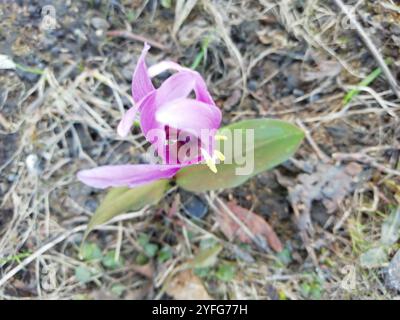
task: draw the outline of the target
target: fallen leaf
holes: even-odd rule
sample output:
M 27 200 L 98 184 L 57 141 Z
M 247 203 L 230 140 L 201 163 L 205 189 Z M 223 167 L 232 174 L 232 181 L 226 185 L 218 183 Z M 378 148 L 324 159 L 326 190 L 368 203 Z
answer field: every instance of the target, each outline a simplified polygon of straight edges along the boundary
M 153 279 L 155 271 L 154 272 L 154 267 L 151 263 L 147 263 L 147 264 L 140 266 L 142 265 L 131 265 L 128 267 L 137 273 L 140 274 L 149 279 Z
M 213 247 L 202 250 L 195 256 L 193 260 L 189 262 L 188 266 L 195 268 L 205 268 L 213 266 L 217 261 L 218 254 L 222 251 L 223 247 L 219 244 L 218 244 L 214 246 Z
M 283 246 L 281 242 L 272 227 L 260 216 L 238 205 L 233 201 L 231 201 L 226 204 L 229 209 L 238 219 L 244 223 L 247 227 L 256 237 L 266 239 L 269 245 L 274 251 L 279 252 L 283 250 Z M 221 230 L 227 238 L 231 241 L 237 238 L 242 242 L 251 244 L 252 240 L 245 232 L 230 216 L 222 207 L 220 213 L 216 217 L 217 221 L 220 226 Z
M 209 295 L 204 286 L 201 280 L 196 276 L 195 276 L 191 270 L 185 270 L 180 272 L 174 277 L 170 281 L 166 286 L 166 292 L 176 300 L 210 300 L 212 299 Z
M 242 96 L 241 90 L 237 90 L 239 89 L 235 90 L 234 90 L 231 95 L 227 98 L 223 105 L 223 108 L 228 111 L 230 111 L 235 105 L 239 103 Z
M 337 166 L 326 163 L 319 162 L 315 163 L 308 163 L 308 173 L 298 174 L 296 186 L 288 187 L 289 193 L 289 199 L 294 210 L 299 212 L 299 216 L 298 227 L 302 230 L 312 230 L 311 215 L 311 208 L 315 201 L 321 202 L 325 208 L 327 213 L 330 214 L 334 212 L 347 195 L 353 191 L 358 181 L 362 168 L 359 164 L 352 162 L 344 166 Z
M 328 77 L 334 77 L 338 75 L 339 74 L 341 70 L 341 66 L 338 62 L 334 61 L 321 61 L 318 65 L 318 71 L 310 71 L 304 72 L 303 77 L 302 77 L 304 81 L 308 81 L 321 80 Z

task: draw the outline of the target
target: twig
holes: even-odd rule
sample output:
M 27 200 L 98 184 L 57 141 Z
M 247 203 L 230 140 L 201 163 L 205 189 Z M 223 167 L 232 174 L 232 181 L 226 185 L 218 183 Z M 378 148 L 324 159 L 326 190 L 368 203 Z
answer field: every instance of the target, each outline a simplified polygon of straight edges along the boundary
M 400 92 L 399 87 L 396 81 L 388 67 L 383 58 L 376 47 L 362 27 L 358 22 L 355 17 L 347 8 L 341 0 L 334 0 L 336 4 L 343 12 L 348 18 L 350 22 L 356 29 L 358 33 L 373 56 L 382 70 L 386 77 L 388 81 L 391 88 L 398 98 L 400 98 Z
M 151 39 L 149 39 L 143 36 L 135 34 L 131 32 L 124 30 L 114 30 L 106 32 L 106 35 L 112 37 L 120 37 L 128 39 L 145 43 L 146 42 L 153 47 L 157 48 L 161 50 L 165 50 L 168 48 L 167 47 L 160 43 Z
M 381 164 L 376 161 L 371 157 L 365 154 L 361 153 L 333 153 L 332 158 L 339 161 L 348 160 L 357 161 L 362 163 L 367 164 L 375 168 L 380 171 L 391 175 L 400 176 L 400 171 L 398 170 L 392 169 L 385 166 Z
M 329 157 L 321 150 L 312 137 L 310 132 L 309 131 L 304 125 L 300 119 L 296 120 L 296 123 L 304 132 L 307 140 L 321 161 L 325 162 L 325 163 L 329 161 Z

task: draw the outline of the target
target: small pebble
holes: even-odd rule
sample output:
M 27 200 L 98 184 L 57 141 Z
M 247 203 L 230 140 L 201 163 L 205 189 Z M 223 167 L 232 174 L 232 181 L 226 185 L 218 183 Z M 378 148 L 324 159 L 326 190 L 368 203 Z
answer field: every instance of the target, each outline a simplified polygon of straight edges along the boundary
M 312 103 L 313 103 L 321 99 L 321 96 L 318 94 L 313 94 L 315 95 L 311 95 L 309 98 L 309 102 Z
M 25 161 L 27 168 L 29 172 L 30 173 L 34 175 L 39 175 L 42 171 L 42 170 L 39 157 L 35 154 L 29 154 L 26 159 Z
M 90 211 L 94 212 L 96 209 L 98 205 L 96 201 L 92 199 L 89 199 L 85 201 L 85 208 L 89 210 Z
M 7 181 L 10 182 L 14 182 L 16 180 L 17 176 L 16 174 L 9 174 L 7 177 Z
M 91 23 L 94 28 L 100 30 L 107 30 L 110 26 L 108 22 L 104 19 L 99 17 L 95 17 L 91 19 Z
M 257 82 L 254 80 L 250 80 L 247 85 L 248 89 L 251 91 L 255 91 L 257 88 Z
M 305 92 L 304 94 L 304 91 L 296 88 L 293 90 L 293 94 L 295 97 L 299 97 L 304 96 Z
M 200 198 L 196 196 L 192 196 L 184 205 L 185 210 L 188 215 L 195 218 L 200 219 L 204 218 L 208 211 L 208 207 L 207 206 Z

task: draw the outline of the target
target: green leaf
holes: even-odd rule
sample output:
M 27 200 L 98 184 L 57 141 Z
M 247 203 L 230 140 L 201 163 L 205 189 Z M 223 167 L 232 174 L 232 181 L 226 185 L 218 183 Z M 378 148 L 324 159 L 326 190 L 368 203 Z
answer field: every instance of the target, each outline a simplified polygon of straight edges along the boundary
M 189 268 L 190 267 L 197 268 L 207 268 L 212 266 L 217 262 L 217 258 L 219 254 L 222 250 L 223 249 L 222 245 L 218 244 L 214 246 L 213 247 L 201 250 L 194 258 L 193 260 L 188 263 Z
M 172 0 L 161 0 L 161 6 L 167 9 L 170 9 L 172 5 Z
M 103 266 L 107 268 L 112 270 L 122 266 L 123 264 L 123 260 L 120 256 L 118 260 L 115 259 L 116 255 L 116 254 L 115 250 L 112 250 L 108 252 L 107 253 L 103 258 L 102 261 Z
M 143 247 L 144 253 L 145 253 L 147 257 L 151 258 L 155 256 L 157 254 L 158 250 L 159 249 L 157 244 L 152 243 L 148 243 Z
M 150 239 L 150 236 L 147 234 L 142 233 L 140 234 L 139 235 L 137 240 L 139 244 L 139 245 L 143 247 L 148 243 L 149 243 Z
M 139 253 L 136 257 L 135 262 L 136 260 L 136 263 L 140 265 L 144 265 L 148 263 L 149 262 L 149 258 L 144 254 L 143 253 Z
M 150 242 L 150 236 L 146 234 L 140 234 L 138 237 L 138 241 L 139 245 L 143 248 L 144 254 L 149 258 L 151 258 L 155 256 L 158 251 L 159 248 L 157 244 L 153 243 Z
M 125 286 L 121 284 L 116 284 L 111 287 L 111 292 L 117 296 L 118 296 L 118 297 L 122 295 L 126 289 L 126 286 Z
M 75 277 L 79 282 L 83 284 L 88 282 L 91 281 L 92 273 L 90 269 L 86 267 L 82 266 L 78 266 L 75 270 Z
M 229 164 L 225 162 L 216 165 L 218 172 L 214 174 L 205 164 L 190 166 L 179 171 L 176 176 L 176 181 L 179 186 L 190 191 L 201 192 L 211 190 L 236 187 L 255 175 L 261 172 L 272 168 L 280 164 L 290 158 L 295 152 L 304 138 L 304 132 L 297 127 L 289 123 L 283 121 L 272 119 L 253 119 L 235 123 L 221 129 L 219 134 L 228 136 L 228 139 L 220 144 L 219 149 L 223 154 L 226 146 L 228 151 L 230 146 L 234 146 L 233 141 L 240 143 L 240 139 L 233 139 L 235 129 L 243 129 L 241 135 L 241 147 L 231 147 L 233 160 L 243 155 L 245 160 L 247 156 L 254 155 L 254 167 L 249 174 L 242 175 L 237 175 L 237 169 L 242 168 L 245 164 L 239 164 L 234 160 Z M 246 142 L 246 129 L 254 129 L 254 145 Z
M 208 267 L 204 267 L 206 268 L 194 268 L 194 273 L 199 277 L 205 278 L 209 276 L 210 276 L 210 268 Z
M 85 243 L 81 248 L 81 255 L 82 259 L 87 261 L 92 260 L 97 260 L 102 258 L 102 253 L 100 249 L 97 244 L 93 243 Z
M 236 271 L 236 267 L 232 264 L 222 264 L 224 265 L 220 265 L 216 273 L 217 278 L 225 282 L 231 281 L 235 276 Z
M 207 49 L 209 45 L 210 39 L 211 38 L 207 37 L 203 39 L 200 52 L 197 54 L 190 68 L 194 70 L 199 66 L 201 62 L 205 60 L 207 53 Z
M 163 196 L 168 184 L 168 180 L 159 180 L 148 184 L 134 188 L 123 187 L 113 188 L 110 190 L 92 217 L 89 223 L 86 231 L 85 238 L 90 231 L 97 226 L 107 222 L 115 216 L 131 211 L 136 211 L 141 209 L 145 206 L 158 202 Z
M 171 248 L 169 246 L 165 246 L 158 252 L 158 256 L 157 258 L 160 263 L 163 263 L 167 261 L 172 258 L 173 254 Z
M 358 85 L 358 86 L 365 87 L 370 85 L 382 72 L 381 67 L 380 69 L 379 67 L 375 69 L 361 81 Z M 359 94 L 360 90 L 359 90 L 355 88 L 351 90 L 345 95 L 345 96 L 343 100 L 344 105 L 348 104 L 351 100 Z M 387 65 L 389 65 L 391 61 L 389 60 L 391 59 L 386 59 L 385 61 Z
M 291 251 L 286 247 L 280 252 L 276 255 L 280 263 L 284 265 L 285 266 L 289 265 L 291 263 L 292 259 Z

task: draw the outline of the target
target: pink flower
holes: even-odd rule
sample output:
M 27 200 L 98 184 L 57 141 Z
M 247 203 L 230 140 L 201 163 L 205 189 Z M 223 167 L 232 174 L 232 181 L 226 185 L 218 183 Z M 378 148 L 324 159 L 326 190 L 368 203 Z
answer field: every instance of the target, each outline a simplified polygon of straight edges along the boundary
M 215 159 L 224 157 L 215 149 L 215 132 L 220 127 L 221 119 L 221 111 L 215 104 L 208 91 L 204 80 L 199 73 L 170 61 L 163 61 L 147 69 L 145 58 L 150 46 L 145 44 L 132 77 L 132 94 L 135 105 L 126 112 L 119 124 L 117 131 L 119 135 L 124 136 L 128 135 L 138 112 L 140 116 L 140 123 L 143 134 L 156 150 L 158 155 L 162 160 L 162 164 L 148 164 L 104 166 L 78 172 L 77 179 L 90 186 L 100 188 L 123 186 L 133 187 L 151 182 L 156 180 L 172 178 L 182 167 L 200 163 L 204 159 L 212 171 L 216 172 Z M 156 89 L 150 79 L 167 70 L 176 71 Z M 201 151 L 197 153 L 186 154 L 186 149 Z M 177 157 L 175 156 L 183 151 L 184 156 Z M 193 91 L 195 98 L 189 98 Z M 186 139 L 180 139 L 182 135 Z

